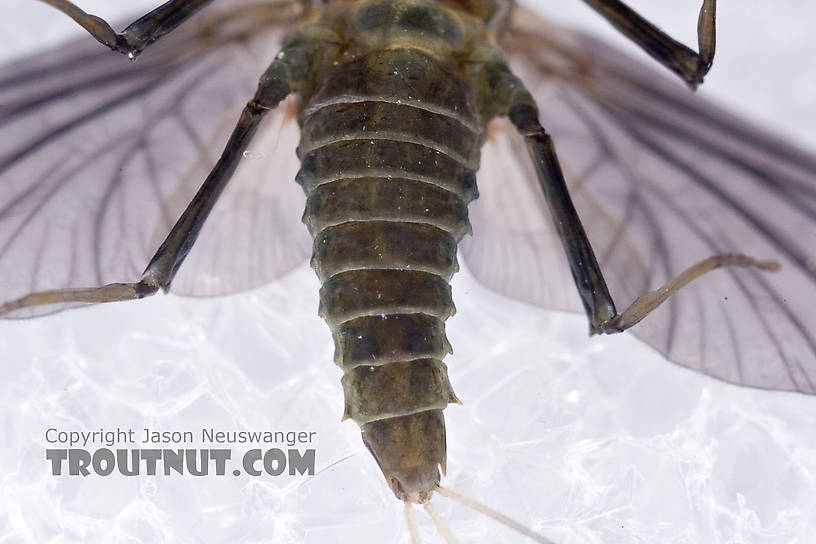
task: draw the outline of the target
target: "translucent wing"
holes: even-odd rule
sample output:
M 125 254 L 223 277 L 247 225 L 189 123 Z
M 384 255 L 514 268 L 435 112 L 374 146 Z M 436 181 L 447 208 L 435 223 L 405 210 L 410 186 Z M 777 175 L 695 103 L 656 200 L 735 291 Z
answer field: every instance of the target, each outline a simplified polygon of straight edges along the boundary
M 552 135 L 576 205 L 619 310 L 695 262 L 714 254 L 738 252 L 780 262 L 781 270 L 774 274 L 725 268 L 690 284 L 631 331 L 675 362 L 729 382 L 758 387 L 816 393 L 816 173 L 816 159 L 766 135 L 697 98 L 684 87 L 593 40 L 543 27 L 533 29 L 517 28 L 503 38 L 512 67 L 538 99 L 542 123 Z M 524 146 L 507 122 L 491 125 L 480 174 L 480 199 L 471 206 L 474 236 L 462 245 L 463 259 L 483 283 L 508 295 L 555 309 L 583 311 Z
M 295 2 L 268 3 L 254 7 L 250 2 L 218 1 L 155 45 L 132 63 L 88 38 L 0 69 L 0 278 L 3 302 L 37 290 L 92 286 L 137 280 L 147 263 L 219 155 L 244 103 L 252 96 L 260 74 L 276 54 L 287 31 L 297 24 L 300 14 Z M 298 134 L 293 105 L 290 101 L 268 116 L 244 164 L 227 188 L 172 286 L 174 292 L 201 295 L 228 293 L 260 285 L 290 270 L 308 256 L 310 245 L 306 231 L 297 227 L 303 205 L 302 191 L 293 181 L 298 165 L 294 151 Z M 30 311 L 25 315 L 54 311 L 54 307 Z

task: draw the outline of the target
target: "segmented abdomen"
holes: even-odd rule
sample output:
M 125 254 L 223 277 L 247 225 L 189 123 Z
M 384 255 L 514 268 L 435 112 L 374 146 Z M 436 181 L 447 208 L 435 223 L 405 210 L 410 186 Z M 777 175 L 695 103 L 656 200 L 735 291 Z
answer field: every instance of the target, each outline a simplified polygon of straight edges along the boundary
M 426 465 L 445 466 L 444 424 L 441 411 L 454 399 L 442 358 L 451 351 L 445 332 L 445 320 L 455 312 L 448 281 L 457 269 L 456 244 L 470 228 L 466 205 L 476 197 L 475 173 L 483 137 L 465 83 L 441 67 L 432 57 L 413 49 L 393 49 L 374 53 L 336 68 L 301 112 L 302 135 L 298 153 L 303 165 L 297 177 L 308 197 L 303 219 L 314 239 L 312 265 L 321 280 L 320 313 L 331 327 L 336 348 L 335 360 L 344 371 L 345 415 L 360 424 L 364 439 L 388 478 L 395 473 L 414 483 L 430 478 Z M 406 470 L 405 455 L 424 456 L 409 463 Z M 393 455 L 403 458 L 399 467 L 391 467 Z

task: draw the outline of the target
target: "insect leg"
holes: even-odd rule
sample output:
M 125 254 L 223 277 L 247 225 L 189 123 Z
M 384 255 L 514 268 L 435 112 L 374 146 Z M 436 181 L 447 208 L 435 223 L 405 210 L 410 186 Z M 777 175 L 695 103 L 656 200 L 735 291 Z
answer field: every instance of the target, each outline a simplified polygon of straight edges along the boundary
M 701 81 L 712 65 L 715 50 L 715 24 L 716 0 L 704 0 L 699 14 L 697 31 L 699 54 L 667 35 L 619 0 L 583 0 L 606 19 L 617 29 L 637 44 L 652 57 L 684 80 L 694 89 Z
M 598 327 L 614 318 L 617 313 L 596 258 L 571 199 L 557 158 L 552 140 L 538 122 L 538 112 L 530 105 L 519 105 L 510 109 L 509 116 L 513 123 L 524 137 L 541 186 L 553 217 L 558 234 L 567 255 L 573 277 L 589 320 L 592 333 L 600 332 Z
M 278 105 L 290 92 L 290 67 L 281 59 L 286 57 L 282 52 L 261 77 L 256 94 L 244 108 L 221 156 L 196 194 L 152 258 L 139 281 L 134 283 L 116 283 L 94 288 L 65 289 L 37 292 L 0 305 L 0 316 L 31 306 L 72 302 L 98 303 L 138 299 L 155 294 L 159 289 L 167 290 L 175 274 L 192 247 L 206 219 L 237 166 L 248 143 L 256 131 L 264 114 Z
M 171 31 L 199 10 L 208 4 L 213 0 L 170 0 L 132 23 L 120 34 L 116 33 L 106 21 L 94 15 L 87 13 L 69 0 L 40 0 L 69 16 L 92 35 L 99 42 L 115 51 L 125 54 L 131 59 L 136 57 L 149 45 Z
M 647 293 L 640 297 L 622 313 L 618 314 L 593 251 L 571 199 L 557 157 L 552 139 L 540 125 L 536 108 L 528 103 L 520 103 L 511 108 L 509 114 L 510 119 L 524 137 L 539 180 L 569 262 L 572 274 L 590 322 L 591 333 L 613 333 L 625 330 L 636 324 L 686 284 L 706 273 L 722 266 L 741 266 L 769 270 L 778 269 L 778 263 L 771 261 L 761 261 L 742 255 L 732 254 L 716 255 L 703 260 L 687 269 L 658 289 Z

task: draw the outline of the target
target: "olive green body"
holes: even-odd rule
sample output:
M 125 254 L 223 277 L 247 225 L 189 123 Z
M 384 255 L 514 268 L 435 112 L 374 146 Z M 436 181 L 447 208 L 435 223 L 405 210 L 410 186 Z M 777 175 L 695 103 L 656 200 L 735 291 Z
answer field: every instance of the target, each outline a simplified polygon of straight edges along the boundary
M 314 239 L 312 265 L 321 280 L 320 314 L 331 327 L 336 348 L 335 360 L 344 372 L 345 414 L 361 427 L 363 438 L 399 499 L 424 503 L 439 484 L 446 462 L 445 431 L 442 409 L 455 400 L 443 359 L 451 350 L 445 334 L 445 320 L 455 312 L 449 281 L 457 268 L 457 243 L 470 229 L 466 205 L 477 196 L 475 177 L 488 119 L 503 112 L 519 85 L 490 43 L 484 21 L 452 6 L 421 0 L 330 2 L 318 21 L 295 34 L 279 57 L 288 65 L 300 97 L 301 140 L 297 151 L 302 163 L 297 179 L 308 197 L 303 220 Z

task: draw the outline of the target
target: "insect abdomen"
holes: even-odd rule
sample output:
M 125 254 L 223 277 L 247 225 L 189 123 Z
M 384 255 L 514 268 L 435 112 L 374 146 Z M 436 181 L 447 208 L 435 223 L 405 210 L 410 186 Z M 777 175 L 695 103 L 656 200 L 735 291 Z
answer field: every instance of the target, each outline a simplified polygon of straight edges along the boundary
M 445 467 L 445 434 L 442 410 L 455 399 L 442 358 L 451 351 L 443 322 L 455 312 L 448 281 L 457 269 L 456 244 L 469 229 L 466 204 L 476 197 L 475 177 L 482 134 L 478 129 L 464 84 L 445 72 L 435 81 L 431 72 L 443 72 L 432 58 L 416 50 L 392 49 L 353 61 L 333 72 L 302 113 L 302 136 L 298 151 L 303 164 L 297 178 L 308 196 L 304 219 L 314 239 L 312 265 L 323 283 L 320 296 L 320 313 L 331 327 L 335 344 L 335 360 L 344 371 L 345 415 L 361 425 L 363 437 L 398 496 L 416 501 L 417 492 L 433 491 L 439 480 L 438 466 Z M 363 87 L 348 88 L 362 77 Z M 405 86 L 408 80 L 418 81 L 417 85 Z

